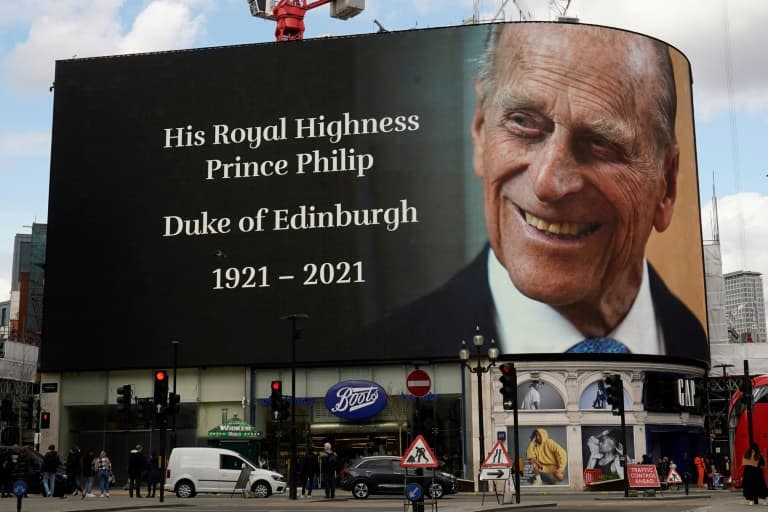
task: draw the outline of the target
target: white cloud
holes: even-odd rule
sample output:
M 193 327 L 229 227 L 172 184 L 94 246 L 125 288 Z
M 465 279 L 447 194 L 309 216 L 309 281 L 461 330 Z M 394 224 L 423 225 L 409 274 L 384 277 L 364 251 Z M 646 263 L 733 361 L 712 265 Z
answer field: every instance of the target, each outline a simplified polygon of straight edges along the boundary
M 13 90 L 22 93 L 47 91 L 54 78 L 54 63 L 56 59 L 63 59 L 134 52 L 177 49 L 189 46 L 200 31 L 204 21 L 204 14 L 210 5 L 208 0 L 152 0 L 138 13 L 130 29 L 126 29 L 121 22 L 120 14 L 125 0 L 61 0 L 47 2 L 45 10 L 31 20 L 28 38 L 14 47 L 2 63 L 3 73 Z
M 34 131 L 32 132 L 0 132 L 0 161 L 8 157 L 31 156 L 47 156 L 50 150 L 50 132 L 44 132 Z
M 201 29 L 204 19 L 201 14 L 194 17 L 191 6 L 179 1 L 169 0 L 157 0 L 148 5 L 136 18 L 130 31 L 122 40 L 120 45 L 122 53 L 131 53 L 189 47 Z
M 750 192 L 720 197 L 717 202 L 722 260 L 724 273 L 742 270 L 759 272 L 763 275 L 764 299 L 768 283 L 768 225 L 765 221 L 765 213 L 768 209 L 768 196 Z M 711 224 L 712 202 L 702 206 L 702 227 L 705 240 L 711 238 Z M 765 304 L 768 311 L 768 303 Z
M 50 133 L 46 132 L 0 132 L 0 174 L 13 167 L 13 159 L 20 157 L 48 157 L 51 145 L 50 137 Z

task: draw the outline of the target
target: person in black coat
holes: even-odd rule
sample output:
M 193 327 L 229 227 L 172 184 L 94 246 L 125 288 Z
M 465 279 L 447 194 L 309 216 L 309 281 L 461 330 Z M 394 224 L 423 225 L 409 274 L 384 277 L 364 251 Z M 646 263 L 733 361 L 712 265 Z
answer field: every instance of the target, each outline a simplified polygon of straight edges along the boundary
M 153 451 L 148 461 L 147 482 L 148 480 L 147 488 L 147 492 L 146 496 L 150 498 L 154 498 L 156 493 L 157 485 L 162 481 L 162 470 L 160 466 L 160 459 L 156 451 Z
M 77 446 L 71 447 L 66 460 L 66 468 L 67 482 L 73 492 L 73 496 L 83 492 L 83 488 L 79 485 L 79 477 L 82 471 L 82 454 Z
M 141 498 L 140 490 L 141 482 L 141 478 L 147 464 L 143 452 L 143 447 L 138 443 L 135 448 L 129 454 L 128 466 L 129 486 L 129 497 L 133 497 L 135 488 L 136 497 Z
M 336 478 L 336 473 L 338 462 L 338 456 L 332 449 L 331 442 L 326 442 L 324 445 L 324 452 L 321 457 L 320 466 L 326 498 L 335 498 Z
M 302 490 L 301 497 L 305 496 L 310 497 L 311 495 L 315 480 L 319 472 L 318 456 L 310 449 L 307 449 L 304 456 L 301 468 L 300 480 L 302 484 Z

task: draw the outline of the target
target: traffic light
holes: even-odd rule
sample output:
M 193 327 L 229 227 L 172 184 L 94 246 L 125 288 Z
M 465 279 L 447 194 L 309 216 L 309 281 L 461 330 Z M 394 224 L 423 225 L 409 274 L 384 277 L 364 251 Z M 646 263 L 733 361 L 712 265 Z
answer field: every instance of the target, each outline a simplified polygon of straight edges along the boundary
M 50 423 L 51 417 L 50 412 L 46 411 L 41 411 L 40 418 L 40 428 L 43 429 L 49 429 L 50 427 Z
M 282 401 L 282 382 L 278 380 L 271 381 L 271 390 L 270 401 L 272 413 L 273 420 L 280 420 L 281 409 Z
M 168 405 L 167 410 L 168 414 L 175 415 L 179 413 L 180 407 L 180 395 L 173 393 L 168 393 Z
M 612 374 L 605 378 L 605 384 L 606 400 L 608 404 L 612 406 L 612 415 L 620 415 L 624 411 L 623 384 L 620 375 L 616 374 Z
M 28 429 L 34 428 L 33 413 L 34 403 L 34 398 L 29 398 L 22 401 L 21 406 L 21 419 Z
M 130 409 L 132 398 L 132 389 L 131 385 L 124 385 L 117 388 L 117 413 L 127 413 Z
M 154 414 L 153 408 L 152 399 L 148 398 L 138 398 L 136 405 L 137 419 L 141 422 L 148 426 L 152 421 Z
M 160 414 L 164 414 L 166 412 L 168 404 L 168 374 L 167 370 L 156 370 L 153 372 L 154 386 L 154 404 L 156 409 Z
M 279 411 L 279 415 L 278 420 L 282 421 L 288 419 L 290 416 L 290 401 L 285 397 L 283 397 L 280 402 Z
M 517 406 L 517 380 L 515 367 L 511 364 L 500 364 L 501 376 L 499 379 L 502 385 L 500 391 L 502 395 L 503 405 L 503 410 L 514 410 Z

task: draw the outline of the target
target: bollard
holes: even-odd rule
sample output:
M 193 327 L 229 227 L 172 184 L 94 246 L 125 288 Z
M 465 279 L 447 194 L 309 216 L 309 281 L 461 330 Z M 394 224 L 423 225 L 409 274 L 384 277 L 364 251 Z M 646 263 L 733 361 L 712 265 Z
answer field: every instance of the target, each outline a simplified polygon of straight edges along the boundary
M 690 473 L 686 472 L 685 472 L 683 476 L 685 493 L 686 496 L 689 495 L 689 482 L 691 477 Z
M 415 483 L 410 483 L 406 488 L 405 495 L 407 499 L 411 501 L 412 507 L 412 512 L 424 512 L 424 495 L 423 488 L 419 484 Z
M 12 486 L 13 493 L 17 498 L 17 512 L 21 512 L 22 506 L 22 501 L 28 490 L 26 484 L 26 482 L 22 480 L 17 480 L 19 481 L 14 482 Z

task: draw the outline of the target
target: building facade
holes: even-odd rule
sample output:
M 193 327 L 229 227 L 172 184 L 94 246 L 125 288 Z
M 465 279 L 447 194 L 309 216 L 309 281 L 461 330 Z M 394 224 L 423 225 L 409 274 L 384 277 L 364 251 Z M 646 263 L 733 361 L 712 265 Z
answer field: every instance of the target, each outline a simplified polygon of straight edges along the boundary
M 758 272 L 746 271 L 736 271 L 724 275 L 725 282 L 726 312 L 728 320 L 730 339 L 737 343 L 766 343 L 765 305 L 763 291 L 762 275 Z

